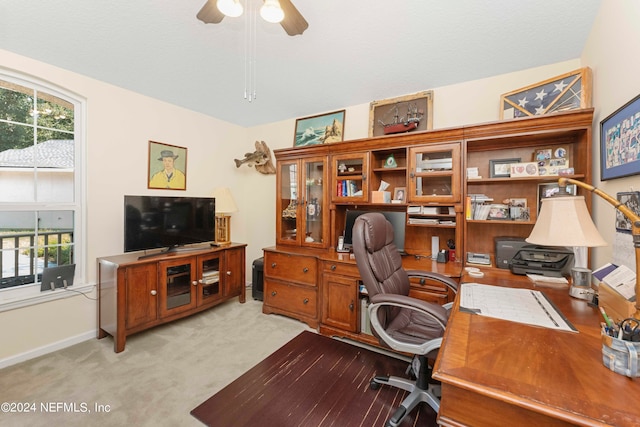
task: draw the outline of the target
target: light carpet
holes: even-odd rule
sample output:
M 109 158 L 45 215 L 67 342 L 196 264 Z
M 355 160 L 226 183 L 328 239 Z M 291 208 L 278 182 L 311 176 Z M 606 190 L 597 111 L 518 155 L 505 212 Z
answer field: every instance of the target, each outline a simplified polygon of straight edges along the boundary
M 27 404 L 30 412 L 12 413 L 0 412 L 0 426 L 126 426 L 203 426 L 190 414 L 190 410 L 224 387 L 303 331 L 310 330 L 306 324 L 278 315 L 265 315 L 261 313 L 262 302 L 248 298 L 246 304 L 241 304 L 235 299 L 196 315 L 145 331 L 127 338 L 125 351 L 117 354 L 113 352 L 113 341 L 111 337 L 90 340 L 59 351 L 0 370 L 0 402 L 10 402 L 22 406 Z

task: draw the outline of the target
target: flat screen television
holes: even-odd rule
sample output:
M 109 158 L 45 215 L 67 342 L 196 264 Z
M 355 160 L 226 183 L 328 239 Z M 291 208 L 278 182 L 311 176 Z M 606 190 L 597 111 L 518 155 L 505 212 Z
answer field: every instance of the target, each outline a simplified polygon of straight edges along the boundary
M 215 217 L 215 199 L 211 197 L 186 197 L 125 195 L 124 202 L 124 248 L 125 252 L 137 251 L 161 248 L 169 250 L 182 246 L 197 243 L 210 242 L 214 239 Z
M 402 254 L 406 254 L 405 249 L 405 236 L 406 212 L 402 211 L 381 211 L 351 210 L 347 209 L 346 213 L 345 226 L 343 234 L 344 238 L 344 245 L 345 249 L 352 249 L 352 231 L 356 218 L 364 213 L 373 212 L 378 212 L 384 215 L 387 220 L 391 223 L 394 233 L 394 243 L 400 252 Z

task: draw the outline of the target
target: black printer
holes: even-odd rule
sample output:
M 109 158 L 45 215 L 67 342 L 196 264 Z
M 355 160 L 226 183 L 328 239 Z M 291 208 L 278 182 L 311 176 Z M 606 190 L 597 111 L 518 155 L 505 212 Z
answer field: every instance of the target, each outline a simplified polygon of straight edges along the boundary
M 512 273 L 522 275 L 531 274 L 535 274 L 552 277 L 559 277 L 569 275 L 573 263 L 574 255 L 573 251 L 565 247 L 551 247 L 535 245 L 526 245 L 519 250 L 509 263 L 509 267 Z

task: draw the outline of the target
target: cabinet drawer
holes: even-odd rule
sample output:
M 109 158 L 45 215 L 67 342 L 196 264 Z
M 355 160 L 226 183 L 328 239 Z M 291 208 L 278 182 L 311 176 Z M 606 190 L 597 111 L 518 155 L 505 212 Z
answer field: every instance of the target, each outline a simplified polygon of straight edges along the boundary
M 326 273 L 330 273 L 359 278 L 360 274 L 358 268 L 356 264 L 348 263 L 344 263 L 332 261 L 324 261 L 323 264 L 323 271 Z
M 283 253 L 265 252 L 264 269 L 264 275 L 268 278 L 276 278 L 309 285 L 316 286 L 317 280 L 317 271 L 316 258 L 307 256 L 302 256 Z
M 317 296 L 316 289 L 312 288 L 284 283 L 278 281 L 266 280 L 265 282 L 264 303 L 274 308 L 306 316 L 317 317 Z

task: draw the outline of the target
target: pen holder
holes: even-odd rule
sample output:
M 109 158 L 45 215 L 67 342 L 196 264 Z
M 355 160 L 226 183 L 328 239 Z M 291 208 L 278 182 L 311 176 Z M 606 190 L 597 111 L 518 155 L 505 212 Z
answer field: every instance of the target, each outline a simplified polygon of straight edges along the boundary
M 639 363 L 638 358 L 640 351 L 640 342 L 633 342 L 620 339 L 602 333 L 602 344 L 603 364 L 611 370 L 619 374 L 632 378 L 640 376 L 639 371 Z

